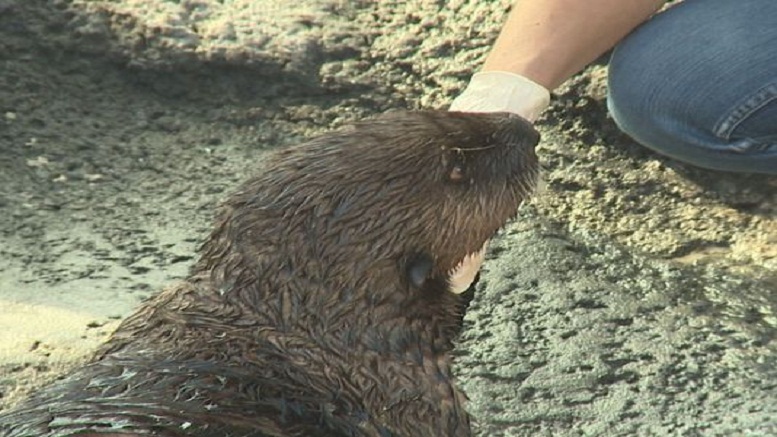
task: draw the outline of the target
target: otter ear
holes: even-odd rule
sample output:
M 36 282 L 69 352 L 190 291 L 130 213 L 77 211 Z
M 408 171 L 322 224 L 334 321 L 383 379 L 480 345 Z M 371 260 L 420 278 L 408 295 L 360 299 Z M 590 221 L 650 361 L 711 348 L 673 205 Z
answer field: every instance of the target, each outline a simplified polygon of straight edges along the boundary
M 433 269 L 434 265 L 432 258 L 425 254 L 419 254 L 409 258 L 406 268 L 406 273 L 410 284 L 418 288 L 421 288 L 430 275 Z

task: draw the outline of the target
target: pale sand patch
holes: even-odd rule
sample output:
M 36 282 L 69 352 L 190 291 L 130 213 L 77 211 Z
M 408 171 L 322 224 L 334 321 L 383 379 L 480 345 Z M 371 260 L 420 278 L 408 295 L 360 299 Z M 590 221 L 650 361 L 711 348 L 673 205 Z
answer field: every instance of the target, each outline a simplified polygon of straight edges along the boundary
M 83 313 L 51 306 L 26 304 L 0 300 L 0 395 L 0 408 L 6 407 L 20 400 L 20 395 L 44 384 L 84 360 L 119 325 L 117 320 L 97 319 L 93 314 Z

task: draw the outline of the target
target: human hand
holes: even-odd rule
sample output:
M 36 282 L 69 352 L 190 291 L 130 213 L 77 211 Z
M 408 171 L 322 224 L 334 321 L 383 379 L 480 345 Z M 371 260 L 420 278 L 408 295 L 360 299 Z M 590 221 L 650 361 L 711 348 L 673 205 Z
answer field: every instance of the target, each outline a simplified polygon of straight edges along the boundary
M 511 112 L 533 122 L 548 106 L 550 101 L 550 92 L 544 87 L 523 76 L 513 73 L 502 71 L 487 71 L 474 74 L 464 92 L 454 99 L 449 111 L 480 112 Z

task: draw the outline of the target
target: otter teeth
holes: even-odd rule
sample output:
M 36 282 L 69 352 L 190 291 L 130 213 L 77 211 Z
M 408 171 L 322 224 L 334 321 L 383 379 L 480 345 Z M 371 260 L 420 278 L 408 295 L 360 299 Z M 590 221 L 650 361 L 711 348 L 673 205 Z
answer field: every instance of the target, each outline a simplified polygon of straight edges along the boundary
M 456 294 L 460 294 L 467 290 L 473 282 L 484 260 L 486 251 L 487 241 L 479 251 L 469 254 L 454 268 L 449 273 L 449 291 Z

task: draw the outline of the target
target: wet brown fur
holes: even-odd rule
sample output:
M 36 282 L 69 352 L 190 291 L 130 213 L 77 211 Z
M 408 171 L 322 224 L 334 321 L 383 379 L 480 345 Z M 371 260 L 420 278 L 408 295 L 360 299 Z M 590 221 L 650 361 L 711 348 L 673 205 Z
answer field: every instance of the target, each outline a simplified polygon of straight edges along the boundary
M 447 292 L 447 273 L 467 254 L 475 251 L 512 217 L 533 186 L 538 168 L 533 150 L 538 135 L 525 120 L 503 114 L 483 115 L 429 111 L 391 113 L 271 154 L 263 163 L 262 169 L 224 203 L 213 230 L 187 280 L 154 296 L 124 322 L 91 362 L 0 418 L 0 435 L 8 437 L 69 435 L 126 437 L 133 436 L 468 436 L 471 432 L 461 393 L 454 385 L 449 354 L 460 325 L 461 296 Z

